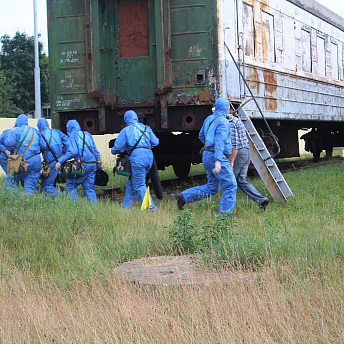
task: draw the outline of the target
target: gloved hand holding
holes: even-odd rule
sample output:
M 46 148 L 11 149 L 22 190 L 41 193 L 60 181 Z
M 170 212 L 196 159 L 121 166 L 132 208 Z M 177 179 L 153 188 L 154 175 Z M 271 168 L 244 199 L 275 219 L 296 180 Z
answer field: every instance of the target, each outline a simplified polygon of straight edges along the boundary
M 55 169 L 58 170 L 60 169 L 61 165 L 58 161 L 55 166 Z
M 216 161 L 215 164 L 215 168 L 211 171 L 215 174 L 216 174 L 220 172 L 221 170 L 221 163 L 220 161 Z

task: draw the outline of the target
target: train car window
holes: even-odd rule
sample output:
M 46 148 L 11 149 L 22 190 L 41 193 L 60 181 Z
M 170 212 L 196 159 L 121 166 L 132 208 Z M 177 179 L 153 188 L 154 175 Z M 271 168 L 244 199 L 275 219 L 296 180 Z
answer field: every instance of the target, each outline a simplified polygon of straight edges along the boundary
M 302 69 L 303 71 L 311 73 L 312 71 L 311 47 L 311 35 L 309 31 L 307 30 L 302 29 L 301 32 L 301 43 Z
M 149 32 L 148 9 L 148 0 L 139 0 L 137 1 L 121 1 L 118 5 L 119 27 L 119 44 L 120 56 L 122 57 L 149 56 Z
M 284 37 L 283 45 L 284 49 L 283 53 L 284 59 L 284 67 L 287 69 L 291 70 L 295 70 L 295 54 L 296 56 L 295 49 L 295 24 L 293 19 L 289 17 L 284 16 L 283 19 L 283 39 Z
M 243 3 L 243 26 L 245 30 L 244 31 L 244 43 L 245 55 L 254 57 L 255 55 L 255 43 L 254 36 L 255 38 L 254 21 L 254 15 L 253 6 L 245 3 Z
M 326 76 L 326 66 L 325 47 L 325 39 L 321 37 L 318 36 L 317 39 L 317 65 L 318 75 L 321 76 Z
M 332 78 L 337 80 L 339 79 L 339 75 L 338 70 L 339 70 L 338 65 L 338 45 L 332 42 L 331 43 L 331 74 Z
M 263 60 L 266 61 L 275 63 L 276 62 L 275 51 L 275 43 L 274 16 L 270 14 L 263 11 L 261 12 L 262 18 L 262 46 Z

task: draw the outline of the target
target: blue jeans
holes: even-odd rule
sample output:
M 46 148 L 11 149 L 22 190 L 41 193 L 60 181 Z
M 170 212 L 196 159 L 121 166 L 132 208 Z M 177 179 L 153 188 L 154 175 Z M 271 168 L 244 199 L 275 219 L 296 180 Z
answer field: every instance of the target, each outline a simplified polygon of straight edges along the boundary
M 218 213 L 224 217 L 232 215 L 236 201 L 237 184 L 230 164 L 228 160 L 221 161 L 221 170 L 218 174 L 214 174 L 212 170 L 215 166 L 215 162 L 214 153 L 205 151 L 203 154 L 203 165 L 207 173 L 207 184 L 190 188 L 182 192 L 186 204 L 192 203 L 209 197 L 216 194 L 223 188 L 223 193 L 221 197 Z
M 247 173 L 251 157 L 249 148 L 240 148 L 238 152 L 234 162 L 234 174 L 237 181 L 238 187 L 247 195 L 256 202 L 260 205 L 267 198 L 260 193 L 253 185 L 247 182 Z

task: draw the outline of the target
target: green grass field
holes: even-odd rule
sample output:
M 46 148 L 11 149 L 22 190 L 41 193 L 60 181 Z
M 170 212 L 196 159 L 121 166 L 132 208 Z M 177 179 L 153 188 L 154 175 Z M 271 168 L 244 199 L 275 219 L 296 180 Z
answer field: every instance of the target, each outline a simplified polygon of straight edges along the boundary
M 17 195 L 0 190 L 0 302 L 0 343 L 298 343 L 344 343 L 344 286 L 343 282 L 344 264 L 344 165 L 339 164 L 285 174 L 285 178 L 295 196 L 286 202 L 273 202 L 263 183 L 258 178 L 251 182 L 272 201 L 265 212 L 239 190 L 237 196 L 237 206 L 232 220 L 224 221 L 216 216 L 220 195 L 190 205 L 182 212 L 178 211 L 174 200 L 167 193 L 161 201 L 153 197 L 158 208 L 156 212 L 140 211 L 139 203 L 133 211 L 122 209 L 121 204 L 105 199 L 94 205 L 82 198 L 77 202 L 72 202 L 65 197 L 51 198 L 39 193 L 33 197 L 26 196 L 21 189 Z M 229 282 L 193 287 L 162 287 L 148 288 L 121 280 L 113 274 L 113 268 L 120 263 L 140 257 L 180 253 L 200 253 L 205 265 L 232 271 L 233 275 Z M 113 175 L 108 171 L 111 178 L 108 187 L 124 187 L 127 178 Z M 171 169 L 161 172 L 161 180 L 173 177 Z M 194 166 L 192 173 L 197 174 L 202 171 L 202 166 Z M 3 177 L 0 181 L 1 189 L 4 182 Z

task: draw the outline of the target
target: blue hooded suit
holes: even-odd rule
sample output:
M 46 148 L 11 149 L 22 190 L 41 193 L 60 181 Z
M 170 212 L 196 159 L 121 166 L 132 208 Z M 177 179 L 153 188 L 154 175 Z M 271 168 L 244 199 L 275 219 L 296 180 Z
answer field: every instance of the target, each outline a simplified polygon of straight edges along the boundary
M 68 137 L 63 133 L 59 130 L 55 129 L 50 129 L 46 118 L 40 118 L 37 123 L 38 128 L 42 136 L 43 140 L 45 144 L 45 148 L 42 152 L 43 158 L 44 156 L 51 167 L 50 175 L 46 178 L 42 178 L 42 182 L 40 186 L 40 189 L 51 195 L 57 195 L 59 192 L 55 185 L 55 181 L 59 171 L 55 169 L 56 161 L 53 154 L 48 148 L 47 143 L 57 159 L 66 151 L 66 145 Z
M 6 139 L 8 132 L 12 129 L 5 129 L 0 136 L 0 164 L 6 174 L 7 172 L 7 160 L 8 158 L 5 152 L 7 150 L 11 150 L 4 145 L 5 137 Z
M 82 185 L 85 197 L 96 203 L 97 201 L 96 193 L 94 183 L 97 169 L 96 160 L 101 161 L 100 155 L 95 145 L 92 135 L 89 133 L 81 130 L 79 123 L 75 120 L 70 120 L 67 124 L 67 130 L 68 136 L 66 153 L 59 158 L 58 160 L 61 164 L 70 159 L 81 159 L 84 165 L 85 171 L 85 175 L 77 178 L 67 178 L 66 187 L 67 192 L 75 201 L 78 197 L 77 190 L 78 186 Z M 89 149 L 85 143 L 83 155 L 82 153 L 83 145 L 83 138 L 85 134 L 85 140 L 90 148 Z
M 126 194 L 123 203 L 123 208 L 133 208 L 137 196 L 142 204 L 147 189 L 146 182 L 146 176 L 153 164 L 153 154 L 151 148 L 156 146 L 159 144 L 159 140 L 153 132 L 151 128 L 139 122 L 137 114 L 132 110 L 128 110 L 124 116 L 124 120 L 127 126 L 123 129 L 121 131 L 116 139 L 114 147 L 111 149 L 111 153 L 115 155 L 132 150 L 136 143 L 140 140 L 136 148 L 131 152 L 130 159 L 132 170 L 132 174 L 129 178 L 126 187 Z M 151 198 L 152 205 L 150 206 L 150 210 L 157 209 Z
M 225 216 L 229 213 L 233 212 L 236 200 L 237 183 L 231 166 L 228 158 L 231 153 L 231 137 L 230 124 L 226 117 L 229 106 L 228 101 L 223 98 L 218 98 L 215 103 L 215 112 L 207 117 L 204 122 L 199 134 L 199 138 L 205 146 L 205 150 L 203 154 L 203 165 L 206 170 L 208 182 L 205 185 L 193 187 L 182 192 L 186 204 L 201 200 L 219 192 L 222 185 L 223 189 L 223 193 L 220 201 L 219 214 Z M 221 161 L 221 169 L 219 173 L 213 173 L 216 161 Z
M 26 115 L 22 114 L 18 116 L 18 117 L 15 123 L 15 127 L 8 132 L 4 142 L 5 146 L 10 148 L 16 154 L 22 154 L 33 136 L 33 141 L 24 154 L 23 159 L 29 163 L 28 170 L 24 173 L 22 173 L 11 175 L 7 172 L 6 181 L 6 186 L 16 190 L 19 181 L 24 179 L 24 188 L 27 193 L 34 194 L 36 191 L 41 169 L 41 158 L 40 153 L 44 147 L 44 143 L 38 130 L 28 126 L 28 119 Z

